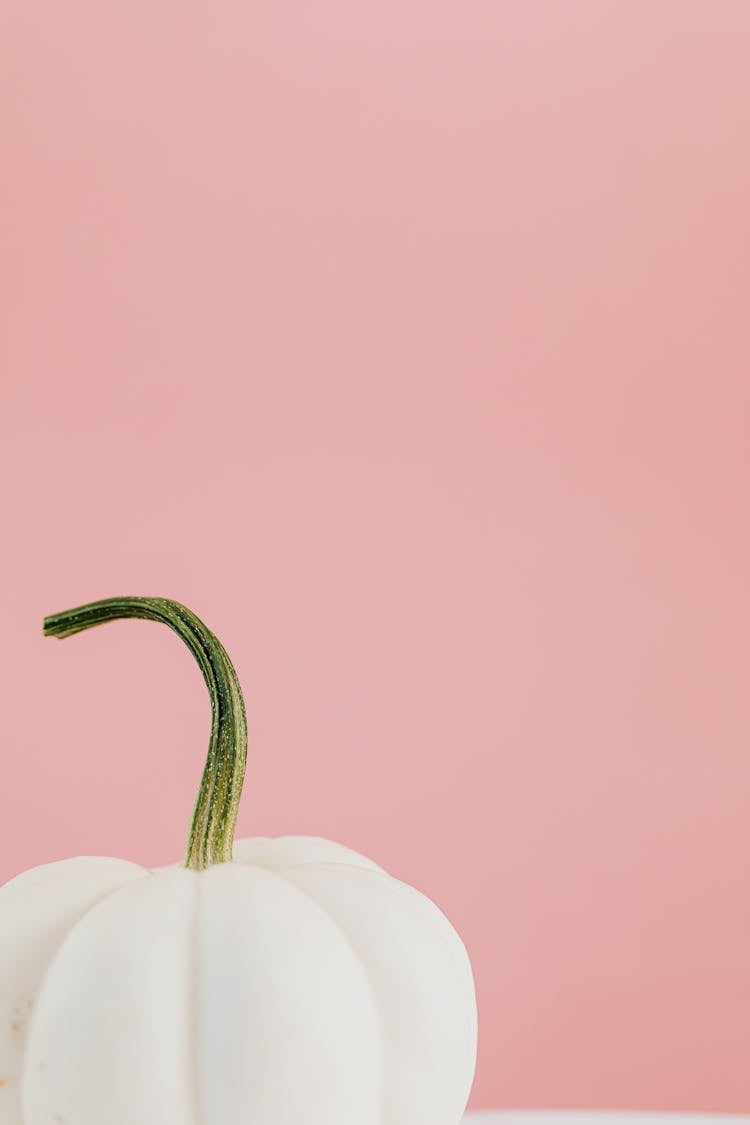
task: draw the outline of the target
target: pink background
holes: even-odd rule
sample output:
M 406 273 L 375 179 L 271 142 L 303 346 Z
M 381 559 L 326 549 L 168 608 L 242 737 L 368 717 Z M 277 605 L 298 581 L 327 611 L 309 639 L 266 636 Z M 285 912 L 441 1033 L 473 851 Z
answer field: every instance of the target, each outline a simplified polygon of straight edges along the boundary
M 2 217 L 3 726 L 0 877 L 63 855 L 108 852 L 158 864 L 180 856 L 207 738 L 208 698 L 189 655 L 167 631 L 141 622 L 114 625 L 61 645 L 40 638 L 42 614 L 118 592 L 169 595 L 190 604 L 225 641 L 245 685 L 252 732 L 242 834 L 323 833 L 366 852 L 437 899 L 463 934 L 476 966 L 482 1042 L 473 1104 L 750 1110 L 749 408 L 750 3 L 681 0 L 429 3 L 424 0 L 90 4 L 10 0 L 1 9 Z

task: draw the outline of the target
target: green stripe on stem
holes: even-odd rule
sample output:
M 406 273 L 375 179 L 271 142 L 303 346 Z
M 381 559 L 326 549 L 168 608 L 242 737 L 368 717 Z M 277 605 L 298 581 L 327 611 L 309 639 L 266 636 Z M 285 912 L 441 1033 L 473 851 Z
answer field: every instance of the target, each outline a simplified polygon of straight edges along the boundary
M 231 861 L 233 841 L 245 771 L 247 746 L 247 726 L 243 698 L 237 675 L 225 650 L 219 641 L 193 613 L 180 603 L 162 598 L 136 597 L 120 597 L 95 602 L 46 617 L 44 621 L 44 635 L 63 638 L 110 621 L 125 618 L 140 618 L 160 622 L 173 629 L 187 645 L 199 664 L 210 695 L 212 714 L 211 732 L 207 758 L 189 832 L 185 866 L 194 870 L 203 870 L 213 864 Z

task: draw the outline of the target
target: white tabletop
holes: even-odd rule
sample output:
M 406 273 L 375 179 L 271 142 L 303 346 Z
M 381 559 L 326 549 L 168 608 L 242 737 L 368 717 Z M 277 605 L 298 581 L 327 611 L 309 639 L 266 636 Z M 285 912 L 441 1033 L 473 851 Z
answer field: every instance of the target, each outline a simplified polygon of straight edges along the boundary
M 610 1111 L 576 1111 L 572 1110 L 554 1111 L 480 1110 L 467 1113 L 464 1125 L 750 1125 L 750 1115 L 695 1114 Z

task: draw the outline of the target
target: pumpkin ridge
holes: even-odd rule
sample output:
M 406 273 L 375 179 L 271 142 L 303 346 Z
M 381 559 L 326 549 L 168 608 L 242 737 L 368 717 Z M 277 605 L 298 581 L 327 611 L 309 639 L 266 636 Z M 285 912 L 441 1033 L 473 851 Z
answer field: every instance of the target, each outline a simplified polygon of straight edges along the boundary
M 434 938 L 440 945 L 453 968 L 457 979 L 462 980 L 468 975 L 469 990 L 461 989 L 465 994 L 464 1016 L 467 1046 L 465 1060 L 467 1081 L 466 1098 L 468 1099 L 474 1076 L 477 1033 L 477 1014 L 475 993 L 468 952 L 462 939 L 438 904 L 417 888 L 377 867 L 359 868 L 354 865 L 332 861 L 314 861 L 285 866 L 277 871 L 291 882 L 326 913 L 348 939 L 351 947 L 357 952 L 356 944 L 339 921 L 308 891 L 299 885 L 292 875 L 293 871 L 325 872 L 332 876 L 344 877 L 355 874 L 358 882 L 372 881 L 387 889 L 387 893 L 403 903 L 429 923 Z
M 477 1016 L 476 999 L 469 955 L 463 940 L 439 905 L 435 901 L 412 885 L 394 876 L 388 876 L 390 891 L 409 903 L 412 908 L 421 912 L 424 917 L 431 917 L 434 923 L 433 930 L 435 935 L 440 934 L 441 945 L 446 950 L 457 973 L 463 977 L 467 973 L 471 986 L 469 995 L 470 999 L 465 1011 L 467 1042 L 473 1044 L 473 1052 L 470 1048 L 467 1058 L 467 1064 L 476 1050 L 477 1032 Z M 440 923 L 446 923 L 446 930 Z
M 377 1116 L 382 1125 L 386 1125 L 383 1110 L 383 1093 L 385 1089 L 385 1040 L 382 1017 L 373 982 L 365 960 L 348 931 L 330 911 L 324 906 L 307 890 L 298 884 L 292 876 L 285 874 L 292 866 L 312 867 L 316 864 L 299 864 L 279 869 L 275 869 L 271 873 L 292 887 L 309 901 L 319 912 L 323 914 L 342 937 L 360 965 L 365 979 L 373 1013 L 379 1047 L 380 1093 Z M 362 870 L 353 864 L 336 864 L 333 866 L 343 866 L 358 870 Z
M 25 1100 L 24 1092 L 27 1079 L 28 1057 L 28 1047 L 34 1026 L 36 1009 L 36 1000 L 42 992 L 51 969 L 72 934 L 90 913 L 131 883 L 137 881 L 137 876 L 105 892 L 84 908 L 66 929 L 60 941 L 56 944 L 53 952 L 47 961 L 35 989 L 34 998 L 28 1022 L 24 1030 L 21 1053 L 21 1062 L 18 1074 L 18 1082 L 21 1117 L 20 1125 L 25 1125 L 26 1117 L 24 1105 Z M 150 869 L 141 866 L 142 877 L 149 877 L 153 874 Z

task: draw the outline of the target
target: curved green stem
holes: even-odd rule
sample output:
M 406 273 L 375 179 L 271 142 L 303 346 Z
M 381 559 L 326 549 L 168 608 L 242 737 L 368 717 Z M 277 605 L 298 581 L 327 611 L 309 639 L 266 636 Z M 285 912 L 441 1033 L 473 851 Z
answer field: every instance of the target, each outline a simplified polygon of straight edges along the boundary
M 219 641 L 193 613 L 180 603 L 163 598 L 121 597 L 95 602 L 46 617 L 44 621 L 44 635 L 63 638 L 112 620 L 127 618 L 141 618 L 160 622 L 172 628 L 188 646 L 199 664 L 211 698 L 212 720 L 208 753 L 189 832 L 185 866 L 195 870 L 203 870 L 213 864 L 231 861 L 233 840 L 245 771 L 247 744 L 247 726 L 243 698 L 237 675 L 225 650 Z

